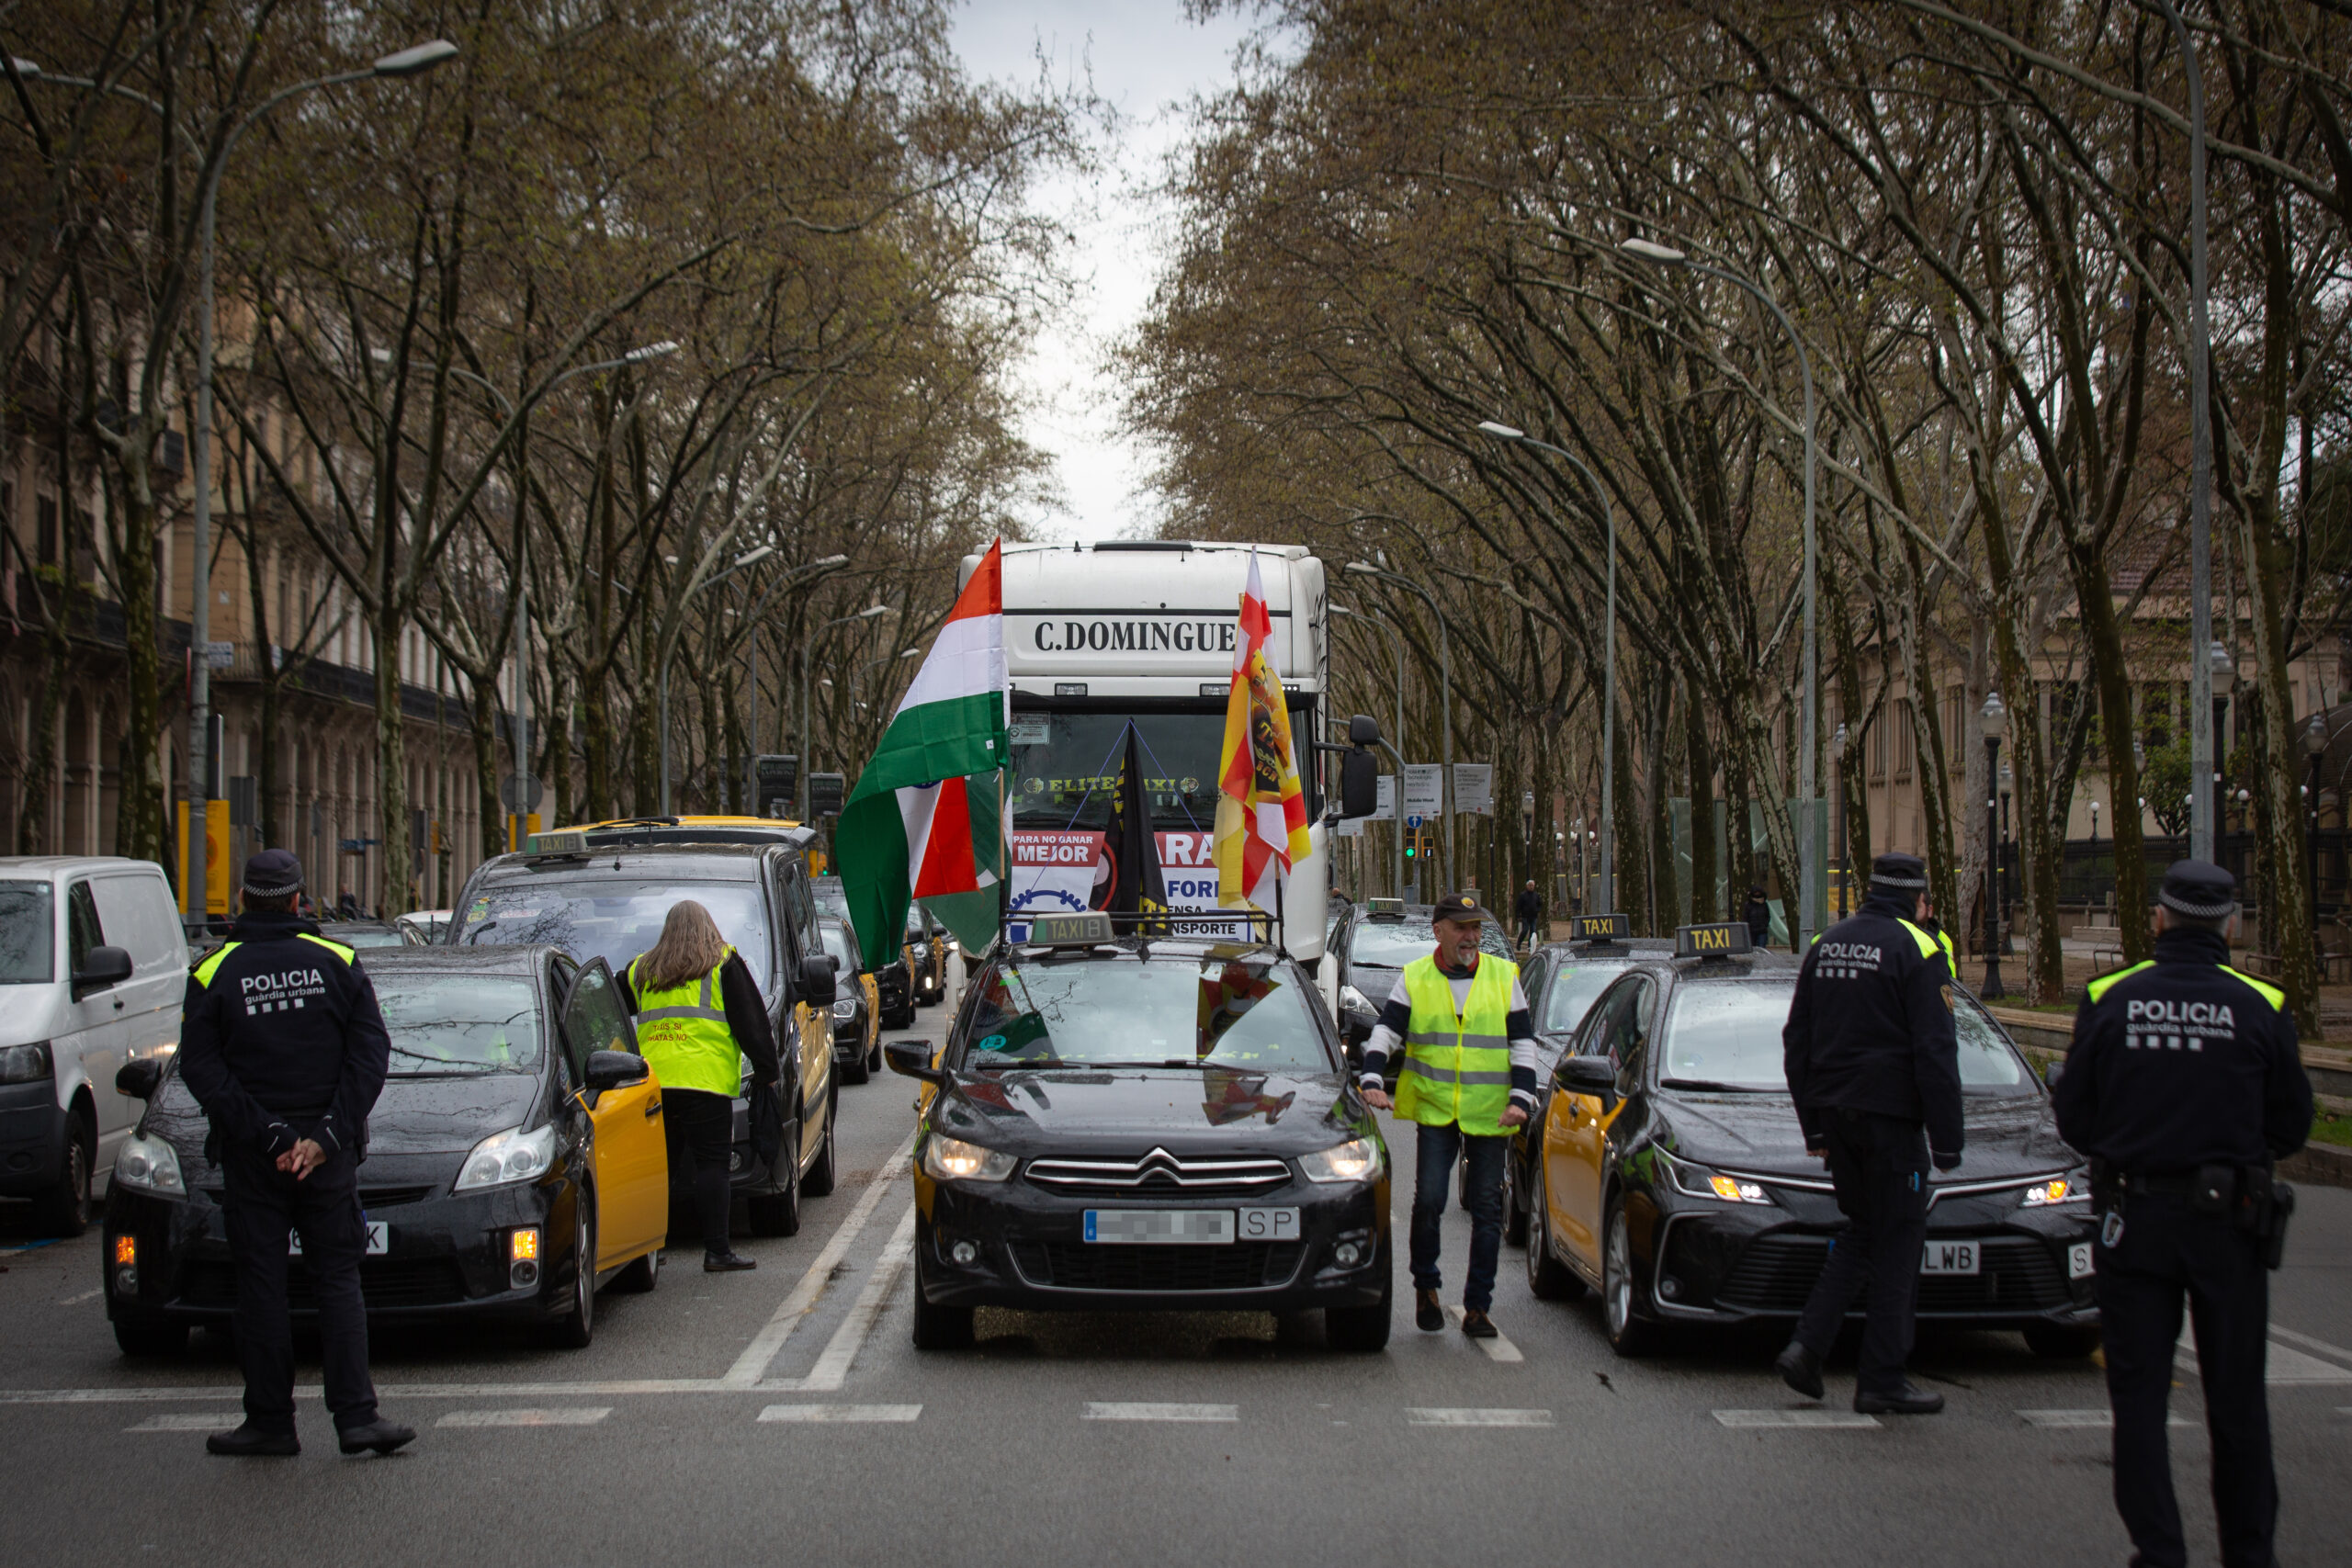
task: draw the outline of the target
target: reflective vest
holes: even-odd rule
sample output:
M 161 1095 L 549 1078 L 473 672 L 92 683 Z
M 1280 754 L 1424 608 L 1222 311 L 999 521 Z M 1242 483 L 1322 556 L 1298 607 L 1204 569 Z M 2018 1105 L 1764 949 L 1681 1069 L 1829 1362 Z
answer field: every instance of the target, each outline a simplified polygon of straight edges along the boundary
M 1482 953 L 1461 1014 L 1455 1013 L 1452 983 L 1430 955 L 1416 959 L 1402 973 L 1411 1010 L 1396 1101 L 1397 1114 L 1427 1125 L 1458 1123 L 1465 1133 L 1479 1135 L 1502 1135 L 1499 1117 L 1509 1103 L 1510 1066 L 1507 1032 L 1510 1001 L 1518 971 L 1512 962 Z
M 2127 967 L 2093 978 L 2086 986 L 2087 999 L 2094 1004 L 2100 1002 L 2114 985 L 2126 978 L 2155 967 L 2154 960 L 2144 960 Z M 2261 998 L 2276 1010 L 2285 1010 L 2286 995 L 2282 990 L 2225 964 L 2217 965 L 2225 973 L 2254 989 Z
M 1951 977 L 1958 979 L 1958 968 L 1952 943 L 1948 934 L 1939 929 L 1932 933 L 1910 920 L 1898 916 L 1894 917 L 1912 938 L 1922 958 L 1931 957 L 1939 953 L 1945 957 Z M 1824 933 L 1816 931 L 1808 945 L 1818 944 Z
M 231 940 L 208 955 L 193 968 L 195 980 L 209 990 L 214 976 L 224 961 L 243 943 Z M 356 950 L 315 934 L 297 931 L 296 938 L 314 944 L 330 952 L 348 966 L 356 961 Z
M 639 977 L 644 954 L 631 961 L 628 976 L 638 1001 L 637 1023 L 639 1051 L 662 1087 L 735 1097 L 741 1084 L 741 1054 L 728 1024 L 718 981 L 719 971 L 735 950 L 726 947 L 719 965 L 697 979 L 659 989 Z

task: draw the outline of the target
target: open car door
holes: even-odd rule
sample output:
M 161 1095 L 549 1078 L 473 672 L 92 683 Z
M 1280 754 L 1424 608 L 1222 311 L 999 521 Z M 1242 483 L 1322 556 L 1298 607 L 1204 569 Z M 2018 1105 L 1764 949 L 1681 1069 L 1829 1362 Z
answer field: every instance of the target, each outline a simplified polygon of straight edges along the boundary
M 594 1093 L 588 1106 L 594 1131 L 592 1167 L 597 1199 L 597 1270 L 601 1274 L 662 1247 L 667 1238 L 668 1179 L 661 1087 L 650 1073 L 643 1079 Z M 633 1025 L 605 960 L 596 957 L 579 969 L 562 1006 L 563 1029 L 576 1064 L 598 1050 L 638 1052 Z

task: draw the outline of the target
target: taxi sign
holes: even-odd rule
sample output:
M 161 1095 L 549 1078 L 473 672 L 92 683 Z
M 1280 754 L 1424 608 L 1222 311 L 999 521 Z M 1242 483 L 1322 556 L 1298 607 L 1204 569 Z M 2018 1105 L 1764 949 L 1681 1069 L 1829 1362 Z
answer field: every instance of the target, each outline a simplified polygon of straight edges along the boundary
M 529 835 L 524 851 L 527 856 L 541 857 L 585 856 L 589 850 L 586 831 L 567 829 Z
M 1741 920 L 1678 927 L 1676 957 L 1715 958 L 1746 955 L 1752 952 L 1751 933 L 1747 925 Z
M 1575 916 L 1570 919 L 1569 942 L 1613 942 L 1624 940 L 1630 936 L 1630 918 L 1624 913 Z
M 1402 919 L 1406 902 L 1400 897 L 1374 897 L 1368 900 L 1369 912 L 1372 919 Z
M 1113 922 L 1108 915 L 1099 910 L 1085 913 L 1060 915 L 1038 915 L 1032 918 L 1027 941 L 1030 945 L 1058 946 L 1090 946 L 1113 942 L 1115 939 Z

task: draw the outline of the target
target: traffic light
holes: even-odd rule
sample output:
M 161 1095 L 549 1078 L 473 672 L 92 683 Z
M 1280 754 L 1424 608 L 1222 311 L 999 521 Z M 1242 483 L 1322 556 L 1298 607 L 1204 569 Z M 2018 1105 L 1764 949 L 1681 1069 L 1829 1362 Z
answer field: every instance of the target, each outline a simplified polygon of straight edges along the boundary
M 1410 860 L 1418 858 L 1421 852 L 1422 830 L 1417 828 L 1408 828 L 1405 829 L 1405 838 L 1403 852 L 1406 859 Z

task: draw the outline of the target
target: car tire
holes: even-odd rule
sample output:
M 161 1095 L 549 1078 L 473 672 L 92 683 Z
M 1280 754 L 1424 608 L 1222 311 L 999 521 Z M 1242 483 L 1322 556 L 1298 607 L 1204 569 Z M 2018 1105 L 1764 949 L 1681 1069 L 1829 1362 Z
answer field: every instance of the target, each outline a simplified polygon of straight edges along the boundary
M 824 1131 L 820 1151 L 801 1180 L 801 1190 L 809 1197 L 828 1197 L 835 1189 L 838 1175 L 836 1133 L 838 1119 L 838 1084 L 829 1086 Z
M 792 1132 L 790 1149 L 779 1152 L 778 1166 L 785 1177 L 785 1191 L 750 1196 L 747 1200 L 747 1209 L 752 1235 L 763 1237 L 782 1237 L 796 1235 L 800 1227 L 800 1188 L 797 1170 L 797 1128 Z
M 74 1237 L 85 1233 L 93 1214 L 89 1193 L 93 1157 L 89 1135 L 79 1114 L 69 1111 L 66 1142 L 55 1186 L 35 1196 L 32 1217 L 35 1229 L 45 1236 Z
M 869 1081 L 870 1074 L 867 1054 L 862 1046 L 850 1057 L 837 1062 L 838 1070 L 844 1080 L 853 1085 L 861 1085 Z
M 1607 1211 L 1602 1268 L 1604 1331 L 1613 1350 L 1621 1358 L 1634 1359 L 1649 1355 L 1657 1350 L 1662 1335 L 1658 1325 L 1635 1315 L 1633 1300 L 1637 1288 L 1630 1248 L 1630 1230 L 1622 1201 L 1612 1198 Z
M 878 1035 L 866 1057 L 866 1068 L 869 1075 L 881 1071 L 885 1066 L 881 1044 Z
M 650 1293 L 658 1284 L 663 1252 L 658 1247 L 634 1259 L 622 1269 L 613 1281 L 614 1289 L 626 1293 Z
M 1394 1289 L 1393 1264 L 1385 1248 L 1382 1252 L 1383 1276 L 1380 1299 L 1374 1305 L 1349 1308 L 1328 1308 L 1324 1310 L 1325 1342 L 1331 1350 L 1354 1354 L 1376 1353 L 1385 1349 L 1391 1335 Z
M 916 1010 L 911 1001 L 902 1011 L 885 1015 L 882 1025 L 888 1029 L 902 1029 L 910 1027 L 915 1023 Z
M 575 1197 L 575 1276 L 569 1310 L 548 1327 L 548 1341 L 559 1348 L 582 1349 L 593 1342 L 594 1324 L 595 1269 L 594 1199 L 584 1188 Z
M 929 1225 L 919 1222 L 916 1241 L 916 1262 L 913 1296 L 912 1339 L 918 1350 L 937 1351 L 969 1348 L 975 1342 L 973 1307 L 933 1303 L 928 1300 L 923 1282 L 922 1258 L 931 1248 Z
M 2035 1357 L 2051 1359 L 2078 1359 L 2091 1355 L 2100 1346 L 2100 1330 L 2096 1326 L 2070 1326 L 2052 1324 L 2033 1324 L 2022 1330 L 2025 1342 Z
M 124 1356 L 144 1359 L 175 1358 L 185 1353 L 190 1326 L 185 1322 L 139 1322 L 118 1320 L 112 1325 L 119 1350 Z
M 1503 1240 L 1512 1247 L 1527 1246 L 1529 1222 L 1527 1213 L 1520 1200 L 1521 1178 L 1519 1174 L 1522 1161 L 1516 1153 L 1506 1151 L 1501 1196 L 1503 1213 Z M 1540 1149 L 1540 1130 L 1532 1123 L 1525 1131 L 1531 1148 Z
M 1540 1299 L 1549 1301 L 1572 1301 L 1584 1295 L 1586 1288 L 1581 1278 L 1558 1259 L 1551 1246 L 1547 1199 L 1540 1174 L 1522 1226 L 1526 1249 L 1526 1273 L 1530 1291 Z

